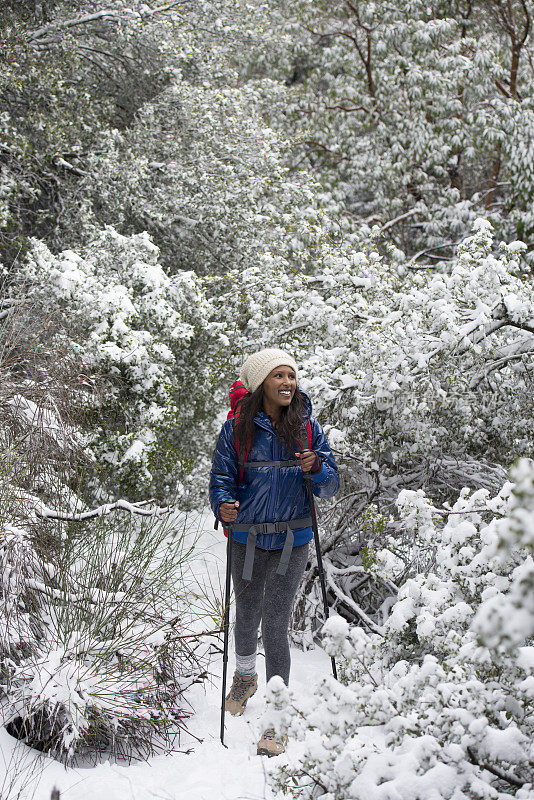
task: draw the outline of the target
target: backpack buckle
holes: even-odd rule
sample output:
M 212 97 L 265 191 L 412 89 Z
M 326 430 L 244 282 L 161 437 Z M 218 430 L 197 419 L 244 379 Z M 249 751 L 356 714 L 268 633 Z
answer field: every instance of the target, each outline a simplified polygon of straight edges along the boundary
M 258 535 L 259 534 L 269 534 L 269 528 L 273 523 L 256 523 L 251 526 L 250 530 L 254 533 Z

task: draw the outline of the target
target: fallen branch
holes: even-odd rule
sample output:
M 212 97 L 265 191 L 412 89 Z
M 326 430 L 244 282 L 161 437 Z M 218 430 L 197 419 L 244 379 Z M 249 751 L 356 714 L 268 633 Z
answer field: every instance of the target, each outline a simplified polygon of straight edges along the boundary
M 353 599 L 340 590 L 334 581 L 331 574 L 331 566 L 326 560 L 324 564 L 328 584 L 336 596 L 350 607 L 360 618 L 366 624 L 370 627 L 372 631 L 382 636 L 385 636 L 383 628 L 377 625 L 373 621 L 360 607 Z

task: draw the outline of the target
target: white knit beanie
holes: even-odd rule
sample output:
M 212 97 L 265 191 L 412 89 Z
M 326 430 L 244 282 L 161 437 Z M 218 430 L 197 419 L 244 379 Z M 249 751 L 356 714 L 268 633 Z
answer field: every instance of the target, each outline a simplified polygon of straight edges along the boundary
M 240 379 L 250 392 L 254 392 L 263 382 L 270 372 L 278 366 L 290 366 L 295 372 L 297 376 L 297 366 L 294 358 L 284 351 L 279 349 L 264 349 L 260 351 L 252 354 L 245 360 L 240 372 Z

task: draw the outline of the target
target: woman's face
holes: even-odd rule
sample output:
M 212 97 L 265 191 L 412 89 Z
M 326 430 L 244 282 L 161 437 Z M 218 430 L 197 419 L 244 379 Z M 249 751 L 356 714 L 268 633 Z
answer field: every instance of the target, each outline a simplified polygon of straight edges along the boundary
M 270 404 L 276 406 L 285 407 L 289 406 L 296 390 L 297 385 L 295 372 L 290 366 L 279 366 L 272 370 L 264 380 L 263 385 L 263 389 L 264 399 Z

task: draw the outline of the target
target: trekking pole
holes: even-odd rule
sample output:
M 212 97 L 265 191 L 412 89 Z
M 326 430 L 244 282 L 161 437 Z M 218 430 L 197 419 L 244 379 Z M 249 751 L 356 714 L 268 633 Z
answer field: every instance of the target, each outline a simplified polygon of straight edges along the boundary
M 226 684 L 227 673 L 228 653 L 229 626 L 230 618 L 230 592 L 231 570 L 232 544 L 232 528 L 231 524 L 225 523 L 227 532 L 226 571 L 225 598 L 223 621 L 223 634 L 224 632 L 222 687 L 221 715 L 220 738 L 222 745 L 227 747 L 224 742 L 225 706 Z
M 319 576 L 322 591 L 325 619 L 329 619 L 329 608 L 327 600 L 327 596 L 323 564 L 319 538 L 315 501 L 312 485 L 312 479 L 310 473 L 304 473 L 305 480 L 307 487 L 310 508 L 312 521 L 312 527 L 314 536 Z M 337 679 L 337 671 L 334 657 L 331 656 L 332 671 L 335 679 Z

